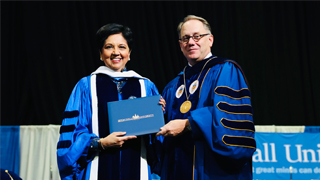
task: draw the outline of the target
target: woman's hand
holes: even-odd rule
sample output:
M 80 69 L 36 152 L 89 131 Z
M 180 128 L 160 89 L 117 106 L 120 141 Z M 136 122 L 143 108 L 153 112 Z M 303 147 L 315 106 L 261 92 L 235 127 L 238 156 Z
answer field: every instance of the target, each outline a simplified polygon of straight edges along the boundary
M 162 96 L 161 97 L 161 98 L 159 102 L 160 105 L 161 103 L 162 107 L 163 113 L 165 110 L 165 105 L 166 103 Z
M 130 139 L 134 139 L 138 137 L 136 136 L 123 136 L 127 133 L 125 132 L 113 132 L 104 138 L 100 139 L 99 142 L 101 145 L 103 149 L 109 148 L 112 147 L 118 148 L 122 147 L 122 146 L 125 142 L 126 141 Z

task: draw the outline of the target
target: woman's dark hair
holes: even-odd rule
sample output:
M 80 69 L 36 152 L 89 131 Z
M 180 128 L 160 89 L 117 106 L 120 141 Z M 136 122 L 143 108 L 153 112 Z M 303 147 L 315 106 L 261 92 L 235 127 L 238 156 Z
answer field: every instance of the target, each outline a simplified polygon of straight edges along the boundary
M 130 50 L 132 50 L 133 34 L 130 28 L 123 25 L 114 23 L 110 23 L 103 26 L 97 31 L 96 36 L 96 40 L 99 51 L 100 52 L 101 52 L 104 45 L 105 41 L 110 35 L 122 33 L 123 36 L 126 40 L 128 44 Z

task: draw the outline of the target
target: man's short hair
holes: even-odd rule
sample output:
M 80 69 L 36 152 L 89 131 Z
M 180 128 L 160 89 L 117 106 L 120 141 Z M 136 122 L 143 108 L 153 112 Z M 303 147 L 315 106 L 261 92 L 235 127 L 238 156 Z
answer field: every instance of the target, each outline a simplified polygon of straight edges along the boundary
M 211 35 L 211 27 L 209 23 L 204 18 L 197 16 L 193 15 L 189 15 L 185 17 L 182 22 L 180 22 L 177 28 L 177 30 L 179 38 L 180 38 L 181 32 L 182 27 L 184 23 L 190 20 L 198 20 L 202 22 L 206 30 L 207 29 L 210 33 Z

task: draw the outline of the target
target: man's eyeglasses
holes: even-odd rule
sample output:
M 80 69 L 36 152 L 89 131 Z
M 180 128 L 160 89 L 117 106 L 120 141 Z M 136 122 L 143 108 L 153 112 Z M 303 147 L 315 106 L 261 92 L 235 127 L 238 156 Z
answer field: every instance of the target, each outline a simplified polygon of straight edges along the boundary
M 185 43 L 187 43 L 191 37 L 195 42 L 197 42 L 203 37 L 207 35 L 211 35 L 208 33 L 206 34 L 197 35 L 189 36 L 187 35 L 183 37 L 180 39 L 178 39 Z

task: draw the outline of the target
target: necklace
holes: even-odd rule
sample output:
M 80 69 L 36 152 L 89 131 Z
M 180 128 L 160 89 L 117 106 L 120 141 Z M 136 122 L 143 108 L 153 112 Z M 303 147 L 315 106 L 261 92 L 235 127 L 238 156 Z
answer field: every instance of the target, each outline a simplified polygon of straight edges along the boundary
M 8 170 L 5 170 L 5 171 L 9 176 L 11 180 L 14 180 L 10 174 L 9 174 Z
M 199 83 L 199 77 L 200 77 L 203 70 L 208 62 L 217 57 L 212 57 L 214 58 L 209 59 L 204 65 L 197 79 L 198 80 L 196 80 L 191 84 L 189 89 L 190 93 L 191 94 L 187 95 L 186 85 L 185 76 L 185 70 L 187 66 L 184 68 L 183 72 L 184 84 L 184 88 L 186 96 L 186 101 L 183 102 L 180 107 L 180 112 L 184 114 L 185 113 L 186 113 L 191 109 L 192 105 L 191 101 L 189 101 L 189 97 L 197 90 Z

